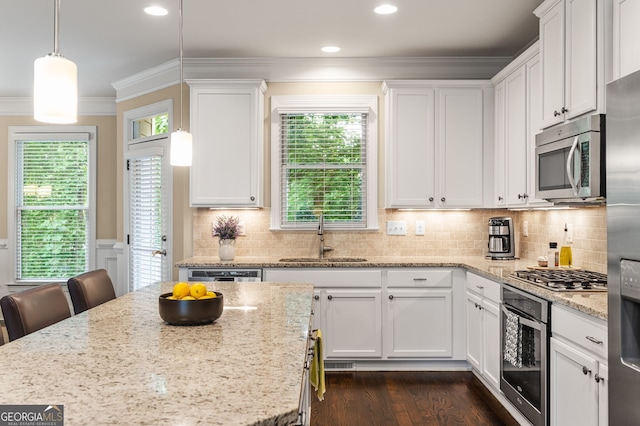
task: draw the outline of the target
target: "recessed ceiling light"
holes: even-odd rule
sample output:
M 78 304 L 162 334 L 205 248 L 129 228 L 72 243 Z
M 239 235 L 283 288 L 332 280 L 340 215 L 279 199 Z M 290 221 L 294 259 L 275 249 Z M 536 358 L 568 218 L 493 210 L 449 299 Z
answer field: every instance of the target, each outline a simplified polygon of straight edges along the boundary
M 391 14 L 396 12 L 398 8 L 396 6 L 389 4 L 383 4 L 374 8 L 374 12 L 378 14 L 383 14 L 383 15 L 387 14 Z
M 326 53 L 335 53 L 340 51 L 341 50 L 340 47 L 336 46 L 324 46 L 326 47 L 322 47 L 321 50 Z
M 160 6 L 149 6 L 144 9 L 145 13 L 146 13 L 153 16 L 164 16 L 168 14 L 168 10 Z

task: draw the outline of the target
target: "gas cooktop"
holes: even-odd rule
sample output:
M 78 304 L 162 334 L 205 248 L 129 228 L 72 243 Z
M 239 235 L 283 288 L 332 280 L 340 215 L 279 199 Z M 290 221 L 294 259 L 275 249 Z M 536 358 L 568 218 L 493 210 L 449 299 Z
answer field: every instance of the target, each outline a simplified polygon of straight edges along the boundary
M 522 270 L 516 271 L 509 276 L 519 280 L 546 288 L 553 291 L 585 291 L 596 292 L 607 291 L 607 275 L 601 273 L 582 270 L 566 270 L 562 269 L 544 270 L 535 270 Z

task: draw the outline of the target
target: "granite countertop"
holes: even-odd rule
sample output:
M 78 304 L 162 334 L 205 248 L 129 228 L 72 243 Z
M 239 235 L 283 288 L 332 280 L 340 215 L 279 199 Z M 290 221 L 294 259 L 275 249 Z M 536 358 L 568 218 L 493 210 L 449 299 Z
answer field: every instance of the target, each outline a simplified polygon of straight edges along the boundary
M 176 267 L 225 267 L 248 268 L 381 268 L 404 267 L 460 267 L 472 272 L 510 285 L 546 299 L 554 303 L 572 308 L 603 321 L 607 321 L 608 304 L 606 292 L 557 292 L 509 278 L 509 274 L 517 270 L 522 270 L 535 265 L 537 261 L 528 259 L 504 260 L 490 260 L 483 257 L 439 257 L 435 256 L 405 257 L 369 257 L 363 262 L 336 262 L 330 258 L 321 261 L 311 262 L 281 261 L 277 258 L 265 257 L 236 257 L 233 262 L 221 262 L 217 256 L 196 256 L 177 262 Z
M 64 404 L 65 425 L 127 424 L 216 425 L 281 425 L 294 423 L 297 418 L 313 292 L 311 284 L 256 283 L 206 283 L 209 289 L 223 292 L 226 307 L 221 317 L 212 324 L 196 326 L 172 326 L 165 323 L 158 315 L 158 295 L 172 290 L 172 282 L 154 285 L 128 294 L 0 347 L 0 354 L 6 363 L 0 383 L 0 400 L 4 404 Z M 255 305 L 253 310 L 237 308 Z

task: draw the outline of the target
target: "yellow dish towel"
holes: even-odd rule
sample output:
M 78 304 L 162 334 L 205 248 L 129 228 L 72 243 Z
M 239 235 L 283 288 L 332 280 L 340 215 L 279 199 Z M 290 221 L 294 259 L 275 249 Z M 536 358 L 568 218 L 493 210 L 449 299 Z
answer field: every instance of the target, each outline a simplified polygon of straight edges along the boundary
M 316 330 L 316 334 L 314 348 L 314 355 L 311 363 L 310 376 L 310 382 L 317 392 L 317 396 L 320 401 L 323 401 L 326 390 L 324 365 L 323 354 L 322 334 L 320 330 Z

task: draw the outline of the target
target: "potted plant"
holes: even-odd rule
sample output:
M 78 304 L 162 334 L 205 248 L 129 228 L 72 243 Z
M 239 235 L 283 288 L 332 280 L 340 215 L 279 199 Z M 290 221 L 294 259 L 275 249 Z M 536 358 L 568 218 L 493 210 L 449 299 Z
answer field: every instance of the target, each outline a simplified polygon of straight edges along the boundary
M 221 261 L 232 261 L 235 256 L 235 240 L 239 234 L 240 230 L 240 221 L 239 217 L 222 215 L 217 217 L 213 227 L 213 237 L 219 237 L 219 256 Z

